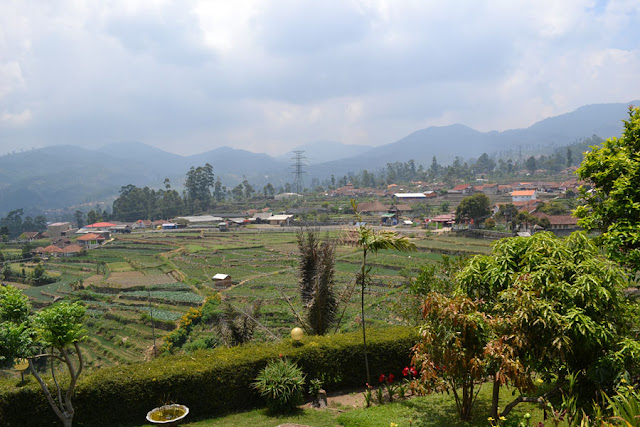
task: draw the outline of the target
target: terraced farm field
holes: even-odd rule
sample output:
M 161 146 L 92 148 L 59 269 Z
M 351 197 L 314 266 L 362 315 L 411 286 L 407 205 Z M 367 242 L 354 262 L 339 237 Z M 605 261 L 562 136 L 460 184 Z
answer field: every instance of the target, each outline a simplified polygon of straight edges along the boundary
M 174 328 L 179 318 L 192 307 L 199 307 L 207 296 L 219 293 L 224 301 L 239 309 L 260 299 L 262 306 L 254 339 L 266 340 L 287 335 L 296 322 L 296 317 L 289 306 L 302 313 L 298 289 L 298 253 L 296 229 L 285 232 L 279 227 L 272 232 L 262 229 L 245 229 L 228 233 L 212 232 L 163 233 L 151 232 L 119 236 L 102 247 L 91 250 L 84 256 L 49 260 L 44 263 L 47 273 L 56 278 L 56 282 L 40 287 L 19 284 L 37 307 L 45 306 L 58 298 L 83 301 L 88 310 L 87 327 L 89 337 L 83 344 L 88 365 L 95 367 L 141 360 L 150 355 L 155 338 L 158 347 L 162 342 L 162 337 Z M 419 251 L 411 253 L 384 251 L 368 258 L 373 280 L 365 299 L 368 322 L 388 324 L 402 322 L 397 306 L 406 296 L 402 286 L 411 277 L 415 277 L 423 265 L 440 261 L 444 255 L 451 256 L 490 252 L 489 241 L 426 234 L 423 229 L 408 230 Z M 336 240 L 335 287 L 341 299 L 341 330 L 354 330 L 360 327 L 359 290 L 354 285 L 355 276 L 361 264 L 361 252 L 355 247 L 342 244 L 345 230 L 333 230 L 328 232 L 318 231 L 318 237 Z M 205 340 L 209 343 L 219 342 L 213 328 L 196 330 L 190 340 Z M 219 272 L 232 276 L 232 287 L 217 288 L 211 277 Z M 19 268 L 33 268 L 29 265 Z

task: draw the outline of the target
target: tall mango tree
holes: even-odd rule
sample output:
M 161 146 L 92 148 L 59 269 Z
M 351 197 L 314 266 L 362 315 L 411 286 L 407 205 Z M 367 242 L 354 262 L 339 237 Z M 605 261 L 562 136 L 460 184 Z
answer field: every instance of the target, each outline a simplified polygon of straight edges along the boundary
M 361 216 L 357 209 L 357 205 L 354 199 L 351 202 L 357 222 L 354 244 L 362 250 L 362 261 L 360 271 L 355 280 L 360 284 L 361 290 L 361 313 L 363 337 L 363 344 L 367 381 L 370 384 L 370 375 L 366 339 L 365 305 L 364 300 L 366 287 L 370 284 L 370 267 L 367 266 L 367 256 L 370 254 L 376 254 L 382 250 L 392 250 L 404 252 L 416 251 L 416 246 L 409 239 L 394 232 L 389 230 L 377 230 L 369 226 L 363 221 Z
M 576 232 L 563 240 L 548 232 L 540 232 L 528 238 L 520 237 L 503 239 L 494 244 L 492 256 L 475 256 L 458 274 L 459 292 L 482 303 L 478 305 L 478 312 L 494 319 L 492 327 L 495 337 L 484 347 L 487 366 L 493 368 L 492 416 L 506 415 L 520 402 L 539 401 L 539 396 L 531 395 L 535 390 L 533 379 L 542 377 L 546 380 L 557 378 L 557 386 L 562 386 L 565 377 L 570 374 L 577 376 L 581 401 L 590 402 L 598 398 L 601 391 L 610 392 L 617 377 L 627 370 L 635 374 L 637 356 L 640 351 L 640 345 L 632 329 L 636 320 L 632 307 L 624 294 L 625 282 L 624 271 L 616 264 L 602 257 L 598 247 L 584 232 Z M 498 414 L 499 388 L 509 383 L 522 392 Z

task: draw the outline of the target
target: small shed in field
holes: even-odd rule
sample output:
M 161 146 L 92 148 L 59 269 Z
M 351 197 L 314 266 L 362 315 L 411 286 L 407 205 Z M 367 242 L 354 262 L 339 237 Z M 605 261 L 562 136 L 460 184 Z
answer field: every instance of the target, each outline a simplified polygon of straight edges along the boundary
M 218 287 L 230 287 L 232 284 L 232 280 L 230 275 L 225 274 L 221 273 L 216 273 L 212 278 L 215 286 Z

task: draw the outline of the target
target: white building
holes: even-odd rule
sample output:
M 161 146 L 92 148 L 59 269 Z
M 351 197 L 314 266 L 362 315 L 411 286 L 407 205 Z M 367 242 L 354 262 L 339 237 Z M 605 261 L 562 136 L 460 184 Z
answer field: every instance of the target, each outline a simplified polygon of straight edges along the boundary
M 511 194 L 512 198 L 512 202 L 525 202 L 532 201 L 537 199 L 537 191 L 535 190 L 520 190 L 516 191 L 513 191 Z

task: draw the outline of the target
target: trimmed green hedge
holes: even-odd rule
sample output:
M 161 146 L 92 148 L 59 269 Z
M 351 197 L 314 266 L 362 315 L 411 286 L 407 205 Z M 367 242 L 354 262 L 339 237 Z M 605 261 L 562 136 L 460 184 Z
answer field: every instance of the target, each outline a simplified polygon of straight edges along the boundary
M 247 345 L 239 347 L 199 351 L 191 355 L 161 357 L 150 362 L 106 368 L 81 376 L 74 399 L 74 426 L 93 426 L 143 423 L 148 411 L 168 401 L 188 405 L 191 419 L 215 416 L 262 406 L 263 402 L 251 384 L 268 361 L 281 355 L 297 362 L 309 379 L 323 378 L 327 390 L 363 386 L 366 381 L 361 332 L 322 336 L 305 337 L 300 345 L 294 345 L 289 339 L 279 342 Z M 16 387 L 16 381 L 2 380 L 0 384 L 0 426 L 40 426 L 54 423 L 56 418 L 46 401 L 41 390 L 33 380 L 23 387 Z M 392 373 L 400 379 L 402 369 L 409 364 L 410 350 L 417 340 L 417 332 L 404 326 L 385 329 L 370 329 L 367 335 L 371 380 L 375 385 L 379 375 Z

